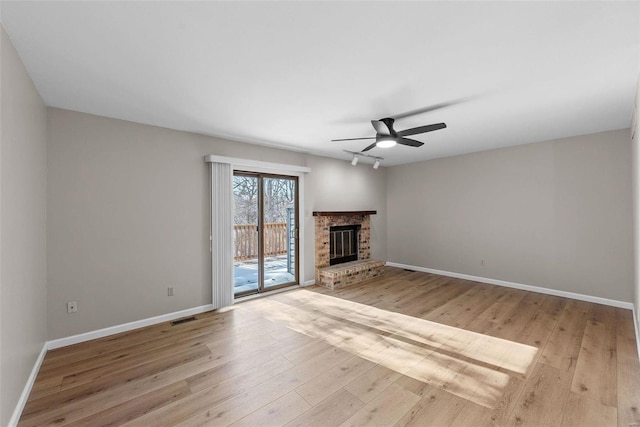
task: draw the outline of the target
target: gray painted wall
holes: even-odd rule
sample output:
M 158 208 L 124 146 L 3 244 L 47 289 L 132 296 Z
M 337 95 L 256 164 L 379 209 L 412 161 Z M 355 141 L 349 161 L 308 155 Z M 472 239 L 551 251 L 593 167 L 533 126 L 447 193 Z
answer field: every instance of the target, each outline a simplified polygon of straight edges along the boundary
M 379 211 L 373 232 L 376 247 L 373 252 L 384 259 L 386 235 L 384 169 L 374 170 L 369 166 L 352 167 L 348 162 L 218 139 L 194 134 L 52 108 L 48 112 L 48 238 L 47 242 L 49 339 L 54 339 L 211 303 L 208 209 L 208 170 L 202 156 L 212 154 L 312 167 L 312 172 L 305 177 L 305 201 L 302 220 L 305 224 L 305 280 L 313 280 L 313 219 L 311 215 L 313 210 L 334 210 L 374 209 Z M 66 301 L 78 301 L 78 313 L 66 314 Z M 166 296 L 169 285 L 177 289 L 174 297 Z
M 631 147 L 629 130 L 626 129 L 433 160 L 388 168 L 387 176 L 388 253 L 391 261 L 412 265 L 625 301 L 633 301 L 633 259 L 631 177 Z
M 46 266 L 45 253 L 46 147 L 46 110 L 39 95 L 4 29 L 0 25 L 0 90 L 1 94 L 0 135 L 0 211 L 1 223 L 0 242 L 0 425 L 7 425 L 36 360 L 46 340 Z

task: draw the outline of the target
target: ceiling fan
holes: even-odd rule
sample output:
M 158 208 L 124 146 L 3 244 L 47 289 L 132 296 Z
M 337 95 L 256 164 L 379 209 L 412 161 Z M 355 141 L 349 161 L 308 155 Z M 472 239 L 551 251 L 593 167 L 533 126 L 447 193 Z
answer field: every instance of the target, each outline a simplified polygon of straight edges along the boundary
M 433 131 L 446 128 L 446 123 L 440 123 L 417 127 L 401 131 L 394 130 L 393 126 L 395 119 L 391 118 L 385 118 L 378 120 L 372 120 L 371 123 L 376 131 L 376 137 L 370 137 L 358 138 L 336 139 L 332 142 L 358 140 L 375 139 L 374 143 L 360 151 L 365 152 L 377 146 L 383 148 L 393 147 L 398 144 L 414 147 L 421 147 L 424 143 L 410 138 L 406 138 L 406 136 L 414 135 Z

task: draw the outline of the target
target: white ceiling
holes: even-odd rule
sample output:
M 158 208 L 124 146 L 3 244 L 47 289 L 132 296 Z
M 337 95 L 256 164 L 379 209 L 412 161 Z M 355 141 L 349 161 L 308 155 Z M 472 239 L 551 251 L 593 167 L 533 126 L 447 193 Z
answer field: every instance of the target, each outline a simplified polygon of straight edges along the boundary
M 331 143 L 331 139 L 375 135 L 369 121 L 442 104 L 452 105 L 396 121 L 396 130 L 445 121 L 449 128 L 415 137 L 427 143 L 422 147 L 375 148 L 369 153 L 385 157 L 386 166 L 550 139 L 629 127 L 639 71 L 640 41 L 640 2 L 134 2 L 2 2 L 0 18 L 47 105 L 133 121 L 261 144 L 281 146 L 346 159 L 345 150 L 361 151 L 370 141 Z

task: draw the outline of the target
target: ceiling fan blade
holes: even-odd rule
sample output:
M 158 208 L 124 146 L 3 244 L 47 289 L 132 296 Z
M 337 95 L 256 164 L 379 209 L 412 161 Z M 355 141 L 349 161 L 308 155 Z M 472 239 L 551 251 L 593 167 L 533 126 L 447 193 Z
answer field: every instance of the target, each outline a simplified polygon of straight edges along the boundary
M 383 135 L 389 135 L 392 133 L 391 132 L 385 123 L 381 121 L 376 120 L 372 120 L 371 123 L 378 134 Z
M 331 140 L 331 142 L 348 141 L 356 140 L 360 140 L 375 139 L 375 137 L 364 137 L 362 138 L 355 138 L 339 139 L 335 139 Z
M 365 148 L 366 149 L 361 150 L 361 152 L 365 152 L 368 151 L 376 146 L 377 143 L 374 143 L 372 144 Z
M 422 142 L 407 138 L 398 138 L 397 141 L 398 144 L 415 147 L 420 147 L 425 144 Z
M 472 98 L 467 97 L 455 99 L 450 101 L 432 105 L 425 107 L 409 111 L 392 116 L 393 118 L 398 119 L 406 118 L 412 116 L 429 112 L 444 108 L 455 105 L 461 103 L 469 101 Z
M 398 132 L 398 136 L 407 136 L 412 135 L 429 132 L 437 130 L 446 128 L 447 127 L 445 123 L 440 123 L 424 126 L 418 127 L 405 130 Z

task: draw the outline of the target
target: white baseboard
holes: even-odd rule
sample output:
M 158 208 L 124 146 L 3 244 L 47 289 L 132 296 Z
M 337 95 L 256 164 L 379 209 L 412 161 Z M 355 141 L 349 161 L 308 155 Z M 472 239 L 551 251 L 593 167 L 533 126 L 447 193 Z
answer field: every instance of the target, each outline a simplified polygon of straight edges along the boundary
M 562 297 L 570 298 L 578 300 L 628 309 L 634 310 L 634 304 L 630 302 L 621 301 L 570 292 L 541 287 L 488 278 L 452 272 L 391 262 L 387 262 L 387 266 L 395 267 L 445 276 L 458 278 L 485 283 L 512 288 Z
M 213 305 L 210 304 L 161 315 L 131 322 L 84 333 L 63 338 L 52 340 L 47 342 L 49 350 L 67 346 L 95 339 L 152 325 L 163 322 L 172 320 L 213 310 Z
M 45 342 L 41 351 L 36 360 L 29 376 L 21 394 L 11 417 L 7 426 L 13 427 L 17 425 L 36 379 L 38 373 L 47 351 L 47 343 Z
M 193 308 L 140 320 L 101 329 L 80 334 L 48 341 L 46 347 L 50 350 L 75 344 L 95 339 L 152 325 L 163 322 L 172 320 L 213 310 L 213 305 L 209 304 Z M 293 287 L 279 289 L 269 292 L 249 296 L 236 300 L 239 302 L 249 300 L 256 297 L 266 296 L 275 293 L 288 291 L 299 286 L 291 286 Z M 305 281 L 303 286 L 310 286 L 315 284 L 315 280 Z

